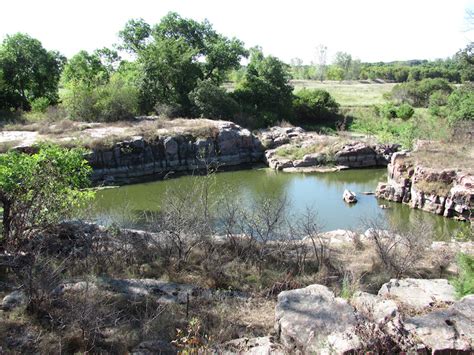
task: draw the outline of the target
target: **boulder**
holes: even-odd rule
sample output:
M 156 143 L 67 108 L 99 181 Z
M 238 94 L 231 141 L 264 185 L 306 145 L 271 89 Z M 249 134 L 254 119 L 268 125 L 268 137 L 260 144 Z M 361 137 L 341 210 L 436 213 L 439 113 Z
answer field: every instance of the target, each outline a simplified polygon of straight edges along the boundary
M 275 314 L 276 320 L 275 327 L 282 343 L 290 353 L 298 351 L 305 353 L 333 353 L 340 354 L 358 349 L 361 343 L 355 333 L 356 321 L 353 307 L 344 299 L 335 297 L 333 293 L 325 286 L 315 284 L 305 288 L 281 292 L 278 296 L 278 301 Z
M 346 189 L 343 194 L 343 200 L 347 203 L 355 203 L 357 202 L 357 198 L 355 193 L 351 191 Z
M 164 145 L 166 152 L 167 155 L 170 156 L 174 156 L 178 153 L 178 149 L 179 147 L 177 141 L 172 137 L 167 137 L 164 141 Z
M 453 286 L 449 284 L 447 280 L 443 279 L 419 279 L 407 278 L 405 279 L 393 279 L 383 285 L 382 286 L 378 293 L 379 295 L 395 301 L 399 304 L 414 310 L 419 311 L 441 304 L 452 304 L 455 300 L 455 290 Z
M 379 296 L 360 291 L 355 293 L 351 300 L 351 304 L 354 306 L 358 313 L 363 315 L 375 323 L 379 325 L 385 324 L 393 319 L 398 316 L 398 309 L 397 305 L 394 301 L 389 299 L 385 299 Z
M 10 310 L 17 307 L 24 305 L 27 303 L 27 298 L 23 291 L 21 291 L 17 290 L 5 296 L 2 301 L 1 308 L 4 310 Z
M 463 352 L 468 353 L 472 353 L 474 341 L 474 295 L 468 295 L 447 309 L 435 311 L 425 315 L 417 316 L 410 318 L 405 321 L 405 329 L 417 337 L 432 354 L 453 353 L 458 353 Z
M 225 355 L 237 354 L 242 355 L 281 355 L 286 354 L 281 344 L 276 343 L 273 337 L 269 336 L 264 337 L 250 338 L 243 338 L 235 339 L 225 343 L 218 347 L 217 353 Z

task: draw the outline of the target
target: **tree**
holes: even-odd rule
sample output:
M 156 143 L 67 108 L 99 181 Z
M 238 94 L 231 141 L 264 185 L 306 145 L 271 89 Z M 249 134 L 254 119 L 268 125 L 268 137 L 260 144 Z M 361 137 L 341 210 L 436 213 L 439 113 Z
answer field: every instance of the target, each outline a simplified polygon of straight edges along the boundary
M 240 68 L 240 59 L 248 54 L 244 48 L 242 42 L 234 38 L 230 39 L 219 34 L 215 31 L 207 20 L 200 22 L 180 17 L 177 13 L 169 13 L 156 25 L 151 27 L 142 20 L 132 20 L 127 23 L 124 30 L 119 33 L 124 47 L 136 55 L 141 66 L 142 78 L 141 84 L 142 110 L 146 112 L 151 111 L 156 104 L 165 104 L 178 106 L 182 115 L 190 115 L 193 109 L 189 95 L 197 87 L 199 80 L 208 80 L 218 85 L 222 83 L 230 70 Z
M 343 73 L 343 78 L 346 80 L 351 79 L 350 72 L 351 67 L 352 63 L 352 56 L 349 54 L 345 52 L 337 52 L 335 56 L 334 63 L 335 65 L 341 69 L 342 69 Z
M 465 49 L 459 51 L 455 56 L 455 58 L 458 64 L 459 70 L 461 73 L 461 79 L 463 82 L 470 81 L 474 81 L 474 42 L 472 42 L 467 45 Z
M 7 245 L 15 245 L 30 237 L 32 232 L 38 231 L 62 219 L 72 215 L 74 209 L 93 196 L 91 192 L 82 191 L 81 189 L 88 186 L 91 169 L 87 162 L 83 157 L 83 151 L 75 149 L 64 149 L 51 145 L 39 146 L 38 152 L 30 155 L 13 151 L 0 155 L 0 201 L 3 207 L 3 237 L 2 244 Z
M 308 89 L 302 89 L 296 93 L 293 103 L 295 113 L 295 117 L 298 123 L 318 123 L 326 121 L 335 117 L 338 111 L 339 105 L 327 91 L 319 89 L 310 90 Z
M 317 70 L 319 79 L 321 82 L 325 79 L 326 73 L 327 50 L 327 46 L 321 44 L 316 48 L 317 64 Z
M 6 109 L 13 108 L 21 108 L 29 111 L 31 102 L 36 98 L 45 97 L 53 104 L 57 102 L 58 96 L 58 84 L 62 67 L 66 59 L 57 52 L 47 50 L 43 48 L 41 42 L 23 33 L 18 33 L 13 35 L 8 35 L 0 46 L 0 71 L 3 77 L 3 84 L 4 100 L 0 100 L 0 102 Z
M 287 120 L 291 119 L 293 113 L 292 111 L 293 87 L 289 82 L 290 75 L 288 66 L 275 57 L 271 56 L 265 57 L 260 48 L 253 48 L 251 51 L 251 56 L 244 79 L 235 90 L 234 95 L 242 110 L 245 114 L 255 118 L 254 125 L 259 126 L 263 126 L 275 123 L 278 120 Z
M 65 85 L 71 87 L 71 88 L 78 85 L 91 89 L 108 81 L 110 75 L 110 71 L 102 62 L 100 56 L 97 52 L 90 54 L 86 51 L 82 50 L 71 58 L 64 68 L 62 75 L 62 80 Z

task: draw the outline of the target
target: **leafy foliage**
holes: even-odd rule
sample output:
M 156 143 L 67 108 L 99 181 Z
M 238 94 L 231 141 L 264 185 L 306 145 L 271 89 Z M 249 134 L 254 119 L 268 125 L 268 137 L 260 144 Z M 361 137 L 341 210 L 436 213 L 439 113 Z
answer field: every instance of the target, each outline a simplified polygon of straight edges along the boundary
M 44 145 L 39 147 L 38 152 L 30 155 L 13 151 L 0 155 L 0 200 L 3 206 L 3 242 L 9 244 L 16 244 L 29 237 L 31 232 L 52 224 L 72 214 L 75 208 L 78 207 L 92 196 L 90 192 L 80 190 L 88 186 L 91 169 L 83 157 L 83 151 L 74 149 L 64 149 L 51 145 Z
M 164 104 L 179 107 L 182 115 L 186 116 L 191 114 L 193 107 L 190 94 L 202 80 L 208 80 L 218 85 L 223 82 L 229 70 L 240 68 L 240 58 L 247 56 L 247 52 L 244 48 L 242 42 L 234 38 L 230 39 L 217 33 L 208 21 L 198 22 L 191 19 L 183 18 L 176 13 L 169 13 L 156 25 L 151 27 L 142 20 L 130 20 L 120 34 L 124 46 L 136 55 L 140 64 L 141 76 L 141 109 L 145 112 L 151 111 L 156 104 Z
M 195 89 L 191 92 L 190 97 L 192 102 L 196 109 L 195 114 L 197 116 L 214 119 L 223 119 L 232 120 L 234 115 L 238 112 L 238 104 L 224 89 L 214 84 L 212 81 L 207 80 L 205 81 L 200 81 Z
M 401 84 L 397 84 L 392 90 L 392 98 L 399 103 L 408 103 L 416 107 L 428 107 L 430 96 L 435 92 L 441 92 L 447 95 L 452 92 L 452 88 L 446 80 L 442 79 L 424 79 L 418 82 L 409 82 Z
M 241 107 L 242 112 L 246 115 L 253 118 L 251 123 L 256 127 L 274 124 L 276 121 L 291 118 L 293 114 L 292 110 L 293 88 L 289 81 L 290 76 L 288 66 L 275 57 L 271 56 L 265 56 L 259 47 L 251 49 L 251 57 L 243 81 L 239 83 L 234 93 L 235 98 Z
M 459 253 L 457 260 L 459 271 L 457 278 L 453 279 L 452 282 L 456 290 L 457 294 L 460 298 L 466 295 L 474 293 L 474 257 L 463 253 Z
M 449 96 L 447 104 L 448 114 L 448 120 L 451 122 L 456 122 L 462 120 L 474 120 L 474 88 L 472 84 L 470 85 L 465 85 L 457 89 Z
M 23 33 L 19 33 L 12 35 L 8 35 L 0 46 L 0 109 L 20 109 L 29 110 L 33 100 L 43 97 L 47 98 L 53 104 L 57 102 L 58 96 L 58 84 L 61 71 L 65 58 L 58 53 L 44 49 L 39 41 Z
M 322 122 L 334 118 L 338 111 L 339 105 L 327 91 L 318 89 L 315 90 L 303 89 L 297 92 L 293 101 L 293 105 L 295 112 L 295 119 L 297 122 L 312 123 Z
M 415 112 L 412 106 L 406 103 L 404 103 L 397 108 L 396 112 L 396 116 L 401 119 L 406 120 L 410 119 L 414 114 Z

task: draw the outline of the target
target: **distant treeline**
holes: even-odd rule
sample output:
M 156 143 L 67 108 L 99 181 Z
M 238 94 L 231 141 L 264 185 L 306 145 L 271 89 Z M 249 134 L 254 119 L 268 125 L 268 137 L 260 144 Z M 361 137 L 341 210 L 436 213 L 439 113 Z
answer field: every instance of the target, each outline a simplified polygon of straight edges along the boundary
M 309 65 L 303 65 L 301 60 L 297 58 L 293 59 L 290 64 L 292 79 L 301 80 L 334 80 L 338 81 L 347 80 L 382 80 L 390 82 L 396 82 L 417 81 L 425 79 L 443 78 L 453 83 L 459 83 L 469 81 L 474 81 L 474 72 L 472 58 L 472 44 L 465 49 L 460 51 L 451 58 L 445 59 L 439 59 L 434 61 L 422 60 L 399 61 L 393 62 L 364 63 L 359 60 L 352 58 L 350 54 L 339 52 L 332 64 L 316 63 Z
M 89 52 L 82 50 L 68 60 L 58 52 L 45 49 L 39 41 L 26 34 L 19 33 L 7 36 L 0 45 L 0 107 L 1 119 L 11 114 L 27 112 L 86 121 L 111 121 L 131 119 L 139 115 L 160 115 L 168 117 L 201 117 L 232 120 L 249 127 L 261 127 L 283 120 L 297 123 L 330 120 L 337 115 L 338 105 L 328 93 L 322 90 L 303 91 L 295 94 L 290 79 L 346 80 L 377 79 L 400 82 L 421 80 L 425 78 L 443 78 L 451 82 L 473 81 L 474 77 L 473 48 L 472 44 L 448 60 L 431 62 L 426 61 L 368 64 L 352 58 L 348 53 L 338 52 L 333 63 L 326 64 L 326 47 L 320 47 L 319 63 L 308 66 L 297 58 L 289 65 L 270 55 L 265 55 L 260 47 L 246 48 L 240 39 L 227 37 L 217 32 L 207 20 L 201 22 L 182 17 L 176 13 L 169 13 L 157 24 L 149 24 L 141 19 L 129 20 L 119 34 L 118 43 L 111 48 L 104 48 Z M 226 90 L 225 81 L 233 81 L 232 90 Z M 240 65 L 244 57 L 249 59 L 246 67 Z

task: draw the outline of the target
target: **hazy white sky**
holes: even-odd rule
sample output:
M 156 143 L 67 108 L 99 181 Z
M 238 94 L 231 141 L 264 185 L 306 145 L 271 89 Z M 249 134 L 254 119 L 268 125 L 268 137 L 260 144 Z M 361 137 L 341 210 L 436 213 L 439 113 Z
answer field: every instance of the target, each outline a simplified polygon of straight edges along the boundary
M 384 61 L 414 59 L 431 59 L 448 57 L 474 39 L 473 31 L 466 33 L 465 8 L 474 9 L 474 0 L 280 0 L 243 0 L 237 1 L 211 0 L 2 0 L 0 4 L 0 39 L 19 30 L 41 40 L 45 48 L 58 50 L 69 57 L 82 49 L 91 50 L 116 43 L 118 32 L 129 18 L 143 18 L 152 25 L 169 11 L 176 11 L 183 16 L 201 20 L 207 17 L 216 30 L 228 36 L 234 36 L 244 41 L 247 47 L 261 45 L 265 53 L 274 55 L 288 62 L 298 56 L 308 63 L 315 58 L 315 47 L 322 42 L 328 46 L 330 60 L 336 51 L 345 51 L 364 61 Z

